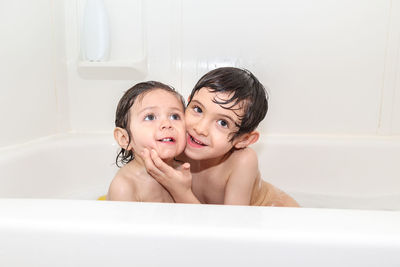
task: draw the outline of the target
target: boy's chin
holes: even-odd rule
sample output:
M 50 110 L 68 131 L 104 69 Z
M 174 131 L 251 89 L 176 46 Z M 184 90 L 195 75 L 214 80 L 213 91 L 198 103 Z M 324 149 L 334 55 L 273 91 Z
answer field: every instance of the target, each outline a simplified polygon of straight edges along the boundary
M 175 153 L 167 152 L 159 152 L 159 157 L 164 161 L 169 161 L 174 159 L 175 155 Z
M 189 158 L 193 160 L 201 161 L 202 160 L 210 160 L 217 159 L 222 157 L 228 153 L 228 152 L 223 153 L 223 151 L 221 152 L 215 153 L 211 153 L 203 151 L 195 151 L 186 148 L 184 152 L 185 155 Z
M 179 151 L 180 150 L 175 148 L 173 149 L 158 148 L 156 151 L 157 151 L 158 155 L 162 160 L 167 161 L 173 159 L 181 153 L 183 149 Z
M 195 160 L 205 160 L 204 155 L 203 155 L 200 153 L 196 153 L 188 149 L 185 149 L 184 154 L 189 158 Z

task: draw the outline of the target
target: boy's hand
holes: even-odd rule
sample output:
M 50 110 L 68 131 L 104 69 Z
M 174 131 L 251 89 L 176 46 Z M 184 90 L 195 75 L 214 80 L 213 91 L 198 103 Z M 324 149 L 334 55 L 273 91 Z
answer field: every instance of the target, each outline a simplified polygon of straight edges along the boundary
M 185 196 L 192 195 L 191 188 L 192 178 L 190 170 L 190 163 L 185 163 L 180 166 L 179 169 L 175 169 L 167 164 L 160 158 L 155 150 L 144 149 L 142 153 L 143 160 L 148 173 L 156 180 L 166 188 L 172 196 L 176 202 L 185 202 Z

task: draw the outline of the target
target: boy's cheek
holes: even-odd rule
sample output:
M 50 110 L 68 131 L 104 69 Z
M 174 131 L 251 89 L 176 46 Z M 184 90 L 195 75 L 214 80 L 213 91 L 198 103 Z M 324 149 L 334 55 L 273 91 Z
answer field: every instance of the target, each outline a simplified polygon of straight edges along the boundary
M 148 140 L 144 142 L 143 142 L 139 145 L 142 150 L 145 148 L 150 149 L 148 150 L 154 149 L 156 148 L 156 144 L 155 142 L 157 141 L 152 140 Z
M 193 119 L 193 117 L 190 113 L 190 111 L 186 110 L 185 115 L 185 123 L 187 127 L 192 121 Z

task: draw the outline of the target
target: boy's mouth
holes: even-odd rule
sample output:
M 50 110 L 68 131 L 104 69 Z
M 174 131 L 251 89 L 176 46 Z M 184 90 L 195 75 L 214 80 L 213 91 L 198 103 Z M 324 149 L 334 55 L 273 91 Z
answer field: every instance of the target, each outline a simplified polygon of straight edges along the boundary
M 192 136 L 189 134 L 188 133 L 188 138 L 187 142 L 193 146 L 198 147 L 200 147 L 207 146 L 207 145 L 200 141 L 196 139 Z
M 166 137 L 162 138 L 157 140 L 157 141 L 165 143 L 174 143 L 175 141 L 176 140 L 172 137 Z

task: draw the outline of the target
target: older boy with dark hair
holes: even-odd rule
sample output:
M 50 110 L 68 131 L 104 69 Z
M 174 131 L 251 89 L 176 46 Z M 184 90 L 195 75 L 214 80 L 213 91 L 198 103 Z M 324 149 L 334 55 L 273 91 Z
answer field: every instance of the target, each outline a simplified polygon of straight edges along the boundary
M 298 207 L 297 202 L 287 194 L 270 184 L 262 180 L 259 170 L 257 155 L 249 146 L 258 140 L 260 134 L 255 130 L 267 113 L 268 105 L 268 98 L 265 88 L 250 71 L 231 67 L 225 67 L 213 70 L 204 75 L 195 86 L 190 95 L 185 115 L 187 138 L 187 143 L 184 154 L 177 158 L 185 162 L 181 170 L 177 170 L 164 163 L 158 156 L 156 151 L 144 149 L 142 153 L 147 171 L 161 184 L 167 189 L 176 202 L 219 204 L 270 206 L 287 206 Z

